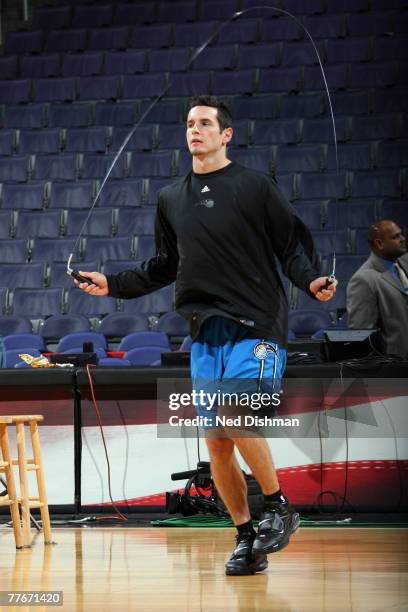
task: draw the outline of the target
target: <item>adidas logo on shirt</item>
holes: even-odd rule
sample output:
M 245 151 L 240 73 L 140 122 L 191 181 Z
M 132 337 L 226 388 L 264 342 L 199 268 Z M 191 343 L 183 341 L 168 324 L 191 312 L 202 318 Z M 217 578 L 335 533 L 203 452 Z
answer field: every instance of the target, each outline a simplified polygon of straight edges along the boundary
M 201 193 L 205 193 L 210 191 L 209 187 L 206 184 L 201 191 Z

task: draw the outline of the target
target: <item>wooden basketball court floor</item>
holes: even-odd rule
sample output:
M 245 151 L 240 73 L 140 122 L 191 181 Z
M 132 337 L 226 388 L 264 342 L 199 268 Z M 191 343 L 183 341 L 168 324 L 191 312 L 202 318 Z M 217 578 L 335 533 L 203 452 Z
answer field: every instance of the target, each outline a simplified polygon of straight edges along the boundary
M 42 535 L 36 535 L 32 549 L 16 551 L 11 529 L 0 527 L 0 590 L 27 590 L 64 591 L 63 607 L 54 608 L 75 612 L 128 611 L 157 612 L 165 611 L 190 612 L 252 611 L 301 612 L 396 612 L 408 610 L 408 530 L 393 528 L 301 528 L 292 538 L 288 548 L 269 556 L 269 570 L 254 576 L 228 577 L 224 576 L 224 564 L 234 546 L 234 529 L 206 528 L 134 528 L 112 527 L 55 529 L 53 534 L 56 545 L 44 546 Z M 0 610 L 49 610 L 50 607 L 8 606 Z

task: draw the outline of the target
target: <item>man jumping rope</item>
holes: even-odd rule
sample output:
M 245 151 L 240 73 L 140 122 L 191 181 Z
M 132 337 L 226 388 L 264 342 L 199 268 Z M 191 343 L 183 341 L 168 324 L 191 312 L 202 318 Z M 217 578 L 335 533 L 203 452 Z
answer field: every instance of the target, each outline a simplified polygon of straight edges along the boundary
M 274 180 L 265 173 L 247 168 L 228 159 L 226 148 L 233 134 L 231 113 L 225 103 L 215 97 L 203 95 L 192 99 L 187 119 L 187 142 L 192 158 L 192 172 L 159 191 L 156 219 L 156 255 L 136 268 L 114 275 L 80 272 L 94 284 L 80 283 L 79 287 L 91 295 L 133 298 L 145 295 L 176 281 L 176 309 L 189 320 L 192 339 L 191 372 L 194 389 L 200 388 L 201 381 L 254 380 L 270 383 L 270 388 L 279 391 L 286 360 L 288 303 L 276 263 L 278 259 L 286 276 L 299 288 L 322 302 L 331 299 L 336 289 L 335 282 L 327 286 L 327 277 L 320 277 L 314 266 L 315 252 L 310 234 L 279 190 Z M 226 565 L 227 575 L 249 575 L 267 568 L 267 555 L 282 549 L 299 525 L 299 515 L 282 494 L 268 444 L 262 436 L 210 435 L 214 428 L 206 429 L 206 440 L 211 462 L 211 472 L 217 489 L 237 528 L 237 545 Z M 257 533 L 252 524 L 248 505 L 246 483 L 234 451 L 236 446 L 261 487 L 264 497 L 263 511 Z M 197 411 L 201 414 L 205 407 L 201 406 Z

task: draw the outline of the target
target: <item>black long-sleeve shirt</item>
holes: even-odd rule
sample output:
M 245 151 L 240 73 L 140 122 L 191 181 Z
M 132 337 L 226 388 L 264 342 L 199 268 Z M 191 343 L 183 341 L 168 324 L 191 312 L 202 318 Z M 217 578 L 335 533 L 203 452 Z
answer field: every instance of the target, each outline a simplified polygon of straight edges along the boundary
M 159 191 L 155 230 L 156 238 L 156 256 L 143 262 L 139 267 L 108 277 L 109 296 L 131 298 L 144 295 L 176 281 L 176 309 L 190 321 L 191 333 L 194 338 L 205 319 L 215 314 L 231 318 L 248 327 L 256 337 L 268 339 L 286 347 L 287 341 L 287 300 L 277 268 L 276 256 L 280 262 L 284 272 L 296 286 L 308 292 L 311 281 L 318 277 L 317 259 L 310 233 L 278 189 L 274 180 L 264 173 L 244 167 L 234 162 L 221 169 L 207 174 L 197 174 L 193 172 Z

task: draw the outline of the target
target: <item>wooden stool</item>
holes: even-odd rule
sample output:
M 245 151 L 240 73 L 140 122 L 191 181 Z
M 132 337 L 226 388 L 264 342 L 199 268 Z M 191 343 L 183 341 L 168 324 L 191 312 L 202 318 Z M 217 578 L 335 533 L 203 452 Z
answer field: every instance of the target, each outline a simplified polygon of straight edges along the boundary
M 8 505 L 10 508 L 16 548 L 23 548 L 23 537 L 21 527 L 20 516 L 12 466 L 13 462 L 11 455 L 10 447 L 7 429 L 7 425 L 12 423 L 12 418 L 9 416 L 0 416 L 0 447 L 2 460 L 0 458 L 0 473 L 4 473 L 6 478 L 7 491 L 7 495 L 0 497 L 0 506 Z
M 52 544 L 52 535 L 49 515 L 41 450 L 38 428 L 38 422 L 43 420 L 43 415 L 10 415 L 11 423 L 15 423 L 18 460 L 12 460 L 13 465 L 18 465 L 19 470 L 20 492 L 19 502 L 21 506 L 22 520 L 22 529 L 23 545 L 28 547 L 31 546 L 31 534 L 30 509 L 39 507 L 41 515 L 45 544 Z M 35 471 L 37 480 L 38 496 L 29 496 L 27 475 L 28 471 Z M 26 458 L 25 427 L 26 423 L 30 426 L 31 441 L 33 453 L 33 459 Z

